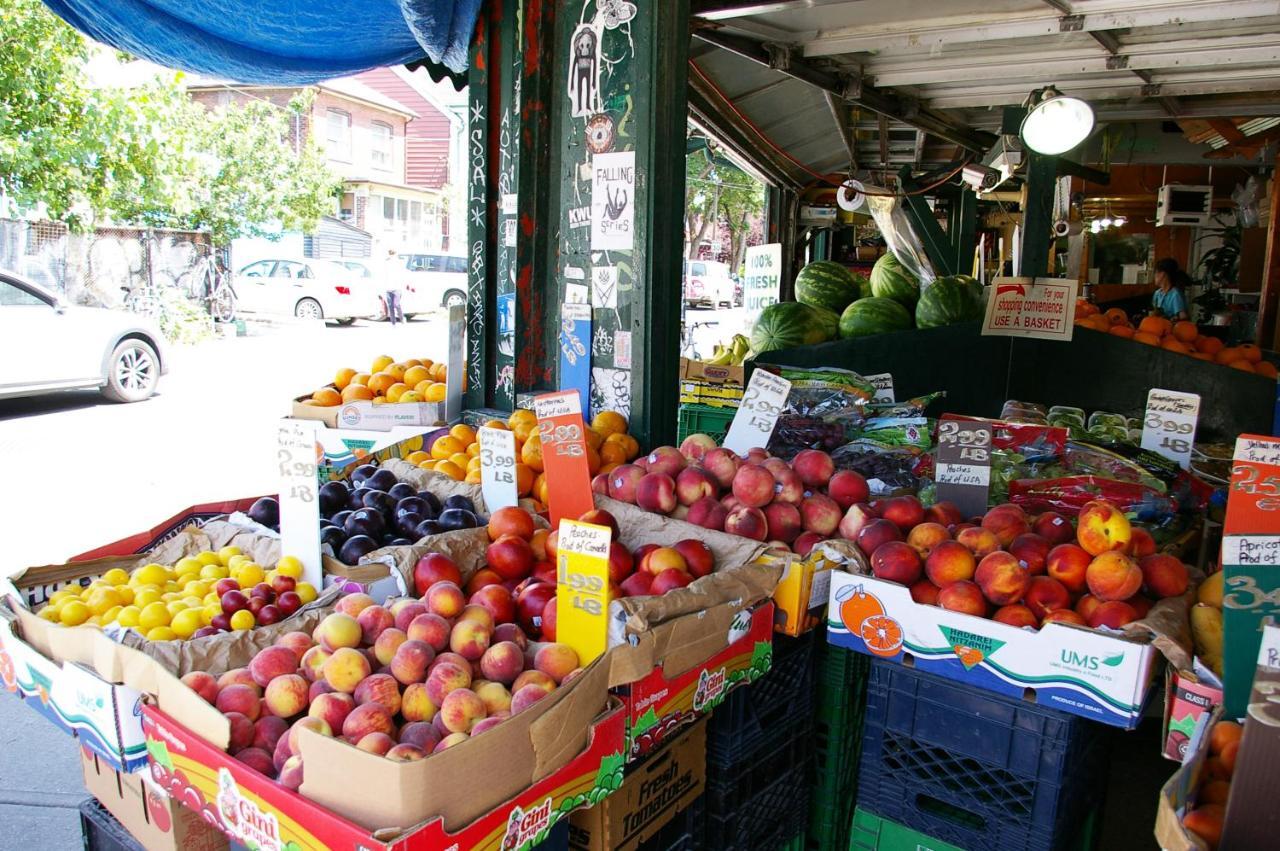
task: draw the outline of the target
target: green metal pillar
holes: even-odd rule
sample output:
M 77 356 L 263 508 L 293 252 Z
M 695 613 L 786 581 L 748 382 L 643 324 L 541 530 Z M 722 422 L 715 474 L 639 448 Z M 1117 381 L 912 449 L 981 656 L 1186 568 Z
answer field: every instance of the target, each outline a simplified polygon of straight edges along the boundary
M 923 194 L 907 194 L 905 198 L 906 205 L 905 210 L 914 226 L 936 275 L 940 277 L 956 273 L 954 261 L 955 252 L 947 235 L 939 225 Z M 905 192 L 913 192 L 916 188 L 909 165 L 904 165 L 899 173 L 899 184 Z
M 964 186 L 954 190 L 951 196 L 948 221 L 948 235 L 954 264 L 952 274 L 971 274 L 973 270 L 973 261 L 976 242 L 977 214 L 977 195 Z
M 1022 235 L 1022 246 L 1020 258 L 1020 272 L 1021 276 L 1042 277 L 1049 275 L 1049 257 L 1052 234 L 1053 204 L 1057 172 L 1057 157 L 1043 155 L 1028 151 L 1028 161 L 1026 183 L 1026 202 L 1023 212 Z

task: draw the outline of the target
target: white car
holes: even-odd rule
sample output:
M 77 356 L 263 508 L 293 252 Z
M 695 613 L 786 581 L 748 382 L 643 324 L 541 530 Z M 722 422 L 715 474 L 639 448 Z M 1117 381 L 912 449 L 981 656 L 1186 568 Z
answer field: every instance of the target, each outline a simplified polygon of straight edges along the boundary
M 721 262 L 697 260 L 686 260 L 684 266 L 684 299 L 687 306 L 732 307 L 735 302 L 735 286 L 727 265 Z
M 313 320 L 334 320 L 341 324 L 351 324 L 357 318 L 378 317 L 382 311 L 380 299 L 370 279 L 333 261 L 313 258 L 295 259 L 260 259 L 241 268 L 234 279 L 237 312 L 284 315 Z
M 69 305 L 58 295 L 11 272 L 0 270 L 0 399 L 40 395 L 56 391 L 95 389 L 114 402 L 135 402 L 150 398 L 168 368 L 159 328 L 148 318 L 125 311 Z
M 412 253 L 397 255 L 404 262 L 406 274 L 402 279 L 403 288 L 402 308 L 406 318 L 442 308 L 447 309 L 456 305 L 465 306 L 467 298 L 467 258 L 463 256 Z

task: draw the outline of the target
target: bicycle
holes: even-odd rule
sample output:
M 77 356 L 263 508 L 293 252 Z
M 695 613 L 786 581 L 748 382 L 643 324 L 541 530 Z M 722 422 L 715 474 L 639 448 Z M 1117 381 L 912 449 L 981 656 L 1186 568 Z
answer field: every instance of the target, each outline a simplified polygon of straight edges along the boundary
M 234 320 L 236 300 L 237 296 L 231 283 L 231 276 L 223 266 L 217 254 L 202 259 L 195 273 L 195 290 L 208 313 L 216 322 L 229 323 Z

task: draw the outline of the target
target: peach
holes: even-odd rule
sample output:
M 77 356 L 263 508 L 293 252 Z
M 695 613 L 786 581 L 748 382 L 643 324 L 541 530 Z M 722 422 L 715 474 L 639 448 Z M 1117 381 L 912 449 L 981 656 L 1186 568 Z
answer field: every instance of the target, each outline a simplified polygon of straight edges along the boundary
M 457 617 L 466 605 L 466 600 L 460 587 L 452 582 L 442 581 L 434 584 L 428 589 L 423 599 L 430 613 L 446 619 Z M 412 638 L 412 621 L 408 632 Z
M 469 732 L 473 725 L 487 715 L 485 704 L 477 694 L 468 688 L 461 688 L 450 692 L 445 698 L 440 710 L 444 726 L 451 732 Z
M 1082 626 L 1088 626 L 1085 620 L 1078 612 L 1065 608 L 1060 609 L 1055 609 L 1046 613 L 1041 622 L 1041 627 L 1050 623 L 1061 623 L 1072 624 Z
M 423 750 L 412 745 L 404 744 L 397 744 L 385 754 L 386 758 L 394 762 L 406 762 L 424 759 L 428 755 Z
M 418 600 L 410 600 L 396 607 L 395 614 L 395 628 L 408 634 L 412 623 L 419 617 L 430 613 L 425 604 Z
M 408 640 L 406 633 L 394 626 L 381 632 L 373 644 L 373 651 L 380 665 L 389 665 L 399 647 Z
M 663 571 L 653 577 L 649 590 L 649 594 L 660 596 L 672 590 L 688 586 L 694 579 L 687 571 L 672 568 Z M 544 628 L 544 637 L 555 637 L 548 636 Z
M 767 537 L 771 540 L 775 540 L 790 543 L 799 535 L 802 529 L 802 519 L 800 511 L 796 506 L 787 502 L 773 502 L 764 508 L 767 530 Z
M 670 446 L 660 446 L 652 451 L 645 459 L 645 466 L 648 472 L 663 474 L 673 478 L 686 467 L 686 460 L 677 448 Z
M 309 692 L 309 702 L 314 701 L 319 695 L 327 693 L 335 693 L 335 690 L 325 681 L 321 679 L 310 683 Z
M 1156 554 L 1157 550 L 1156 542 L 1149 532 L 1144 528 L 1134 526 L 1131 530 L 1131 539 L 1125 550 L 1126 554 L 1136 559 L 1141 559 Z
M 636 486 L 636 503 L 640 508 L 654 513 L 669 514 L 677 507 L 676 485 L 671 476 L 658 472 L 649 472 L 640 479 Z
M 995 535 L 1001 546 L 1008 547 L 1017 537 L 1030 531 L 1030 525 L 1022 509 L 1014 505 L 1001 505 L 989 510 L 982 519 L 981 526 Z
M 978 565 L 973 578 L 988 600 L 995 605 L 1003 606 L 1018 602 L 1027 591 L 1032 577 L 1030 573 L 1022 567 L 1017 558 L 1009 552 L 998 551 L 985 556 Z
M 842 509 L 846 511 L 854 505 L 860 503 L 866 503 L 870 497 L 870 490 L 865 478 L 860 474 L 851 470 L 841 470 L 834 473 L 827 485 L 827 493 Z
M 716 484 L 718 489 L 727 489 L 731 487 L 733 480 L 740 465 L 737 455 L 728 449 L 720 448 L 714 448 L 707 451 L 701 460 L 702 467 Z
M 491 629 L 484 624 L 473 620 L 459 620 L 454 626 L 450 635 L 450 650 L 471 662 L 477 662 L 489 648 L 491 639 Z
M 1056 580 L 1046 576 L 1038 576 L 1030 578 L 1030 583 L 1023 597 L 1023 602 L 1038 618 L 1042 619 L 1051 611 L 1059 609 L 1069 609 L 1071 605 L 1070 595 L 1065 586 Z
M 1077 540 L 1081 547 L 1091 555 L 1095 556 L 1114 550 L 1121 551 L 1126 548 L 1132 537 L 1132 528 L 1126 516 L 1113 504 L 1104 500 L 1096 500 L 1086 504 L 1079 514 L 1077 525 Z
M 1092 595 L 1085 593 L 1076 602 L 1074 609 L 1082 618 L 1085 623 L 1102 602 Z
M 386 755 L 397 743 L 385 732 L 373 732 L 365 735 L 355 742 L 355 746 L 361 750 L 379 755 Z
M 638 482 L 646 474 L 644 469 L 634 464 L 622 464 L 611 472 L 609 482 L 609 497 L 624 502 L 634 504 L 636 500 L 636 490 Z
M 805 449 L 796 454 L 792 461 L 792 467 L 799 476 L 806 488 L 817 489 L 825 487 L 835 472 L 834 462 L 829 454 L 821 450 Z
M 774 493 L 772 501 L 791 504 L 797 506 L 804 500 L 805 487 L 799 476 L 792 470 L 786 467 L 784 462 L 780 462 L 779 468 L 772 471 L 775 481 L 773 489 Z
M 878 578 L 910 586 L 920 578 L 922 569 L 921 561 L 917 551 L 902 541 L 889 541 L 876 548 L 870 559 L 872 574 Z
M 1113 629 L 1118 629 L 1126 624 L 1137 620 L 1137 613 L 1133 606 L 1124 601 L 1104 601 L 1095 607 L 1087 621 L 1088 625 L 1093 628 L 1106 627 Z
M 808 556 L 818 544 L 827 539 L 828 537 L 811 531 L 805 531 L 792 544 L 792 551 L 803 558 Z
M 395 626 L 395 617 L 386 609 L 378 604 L 364 608 L 357 617 L 357 621 L 362 630 L 361 643 L 366 646 L 373 646 L 382 632 Z
M 341 734 L 350 742 L 356 742 L 370 733 L 379 732 L 394 737 L 395 727 L 391 713 L 381 703 L 369 702 L 358 706 L 349 713 L 343 723 Z
M 672 548 L 683 557 L 690 575 L 696 578 L 710 574 L 715 568 L 715 557 L 713 552 L 707 544 L 697 539 L 683 539 L 675 544 Z
M 870 558 L 881 546 L 891 542 L 902 542 L 902 534 L 896 524 L 886 519 L 877 518 L 871 520 L 858 532 L 856 542 L 859 548 Z M 919 558 L 911 548 L 904 544 L 906 548 L 912 552 L 918 562 Z
M 308 708 L 309 684 L 304 678 L 296 674 L 286 674 L 272 679 L 266 688 L 263 701 L 268 712 L 273 715 L 283 718 L 290 718 L 301 713 Z
M 925 519 L 925 510 L 917 496 L 906 496 L 894 497 L 885 501 L 882 512 L 883 517 L 897 525 L 900 530 L 905 532 L 923 523 Z
M 510 712 L 511 694 L 503 684 L 496 682 L 484 682 L 479 684 L 474 684 L 472 689 L 485 705 L 487 715 L 492 716 L 499 712 Z
M 279 738 L 273 753 L 273 764 L 279 772 L 286 761 L 292 754 L 289 747 L 289 738 L 287 730 L 286 733 Z M 275 716 L 267 716 L 273 718 Z
M 514 643 L 523 651 L 528 645 L 528 638 L 520 627 L 514 623 L 505 623 L 496 626 L 492 637 L 491 644 L 495 644 L 507 641 Z
M 629 597 L 646 596 L 651 595 L 652 578 L 648 573 L 637 572 L 626 578 L 620 585 L 621 596 Z
M 539 648 L 535 656 L 535 668 L 550 677 L 557 684 L 561 683 L 566 675 L 579 666 L 580 660 L 577 652 L 569 645 L 552 642 Z
M 1047 559 L 1051 546 L 1050 542 L 1040 535 L 1033 533 L 1027 533 L 1016 537 L 1009 546 L 1008 550 L 1018 561 L 1021 566 L 1031 575 L 1044 575 L 1046 571 Z
M 474 737 L 500 724 L 505 718 L 496 717 L 491 716 L 478 721 L 472 728 L 470 732 L 470 736 Z
M 451 733 L 440 740 L 432 752 L 437 753 L 458 745 L 468 740 L 471 737 L 465 733 Z
M 224 713 L 229 725 L 229 736 L 228 751 L 233 755 L 242 750 L 251 746 L 255 735 L 255 721 L 241 713 L 232 711 Z
M 532 685 L 538 687 L 548 694 L 555 690 L 556 686 L 555 680 L 545 673 L 535 668 L 530 667 L 520 674 L 513 683 L 510 689 L 512 694 L 527 686 Z
M 1038 515 L 1032 523 L 1032 531 L 1049 541 L 1051 545 L 1058 545 L 1074 541 L 1076 535 L 1075 530 L 1070 520 L 1057 512 L 1049 511 Z
M 256 771 L 270 777 L 274 777 L 276 772 L 272 763 L 272 756 L 263 749 L 250 747 L 242 750 L 235 755 L 236 759 Z
M 918 581 L 911 586 L 910 591 L 913 601 L 922 605 L 936 605 L 940 588 L 927 578 Z
M 462 668 L 450 661 L 443 661 L 436 664 L 429 674 L 426 681 L 426 689 L 431 702 L 439 708 L 449 693 L 460 688 L 469 688 L 472 678 L 470 671 Z
M 1046 558 L 1046 572 L 1048 576 L 1057 580 L 1073 593 L 1080 593 L 1086 589 L 1086 572 L 1093 558 L 1080 547 L 1071 543 L 1063 543 L 1052 548 Z
M 487 610 L 493 625 L 512 622 L 515 618 L 515 602 L 511 593 L 505 586 L 498 584 L 484 586 L 474 592 L 469 599 L 468 608 L 479 606 Z M 464 609 L 464 618 L 467 609 Z
M 346 647 L 337 649 L 324 664 L 323 673 L 324 680 L 338 692 L 353 693 L 359 682 L 370 674 L 371 666 L 367 657 L 356 649 Z
M 821 494 L 814 494 L 805 498 L 800 505 L 800 512 L 803 530 L 823 537 L 827 537 L 835 533 L 839 526 L 843 513 L 838 504 L 828 496 Z
M 410 639 L 400 645 L 388 666 L 392 676 L 402 684 L 418 683 L 424 680 L 431 665 L 435 661 L 436 655 L 431 645 L 421 641 Z
M 505 581 L 519 580 L 528 576 L 532 570 L 535 560 L 532 545 L 525 539 L 515 535 L 504 535 L 488 545 L 485 554 L 485 560 L 489 569 L 493 570 Z
M 363 593 L 351 593 L 340 598 L 335 606 L 335 611 L 355 618 L 366 608 L 377 604 L 370 595 Z
M 215 701 L 215 706 L 219 711 L 224 713 L 237 712 L 245 716 L 251 721 L 255 721 L 261 716 L 261 703 L 257 687 L 240 684 L 234 684 L 224 687 L 219 691 Z
M 455 652 L 446 651 L 437 655 L 436 659 L 428 670 L 428 673 L 438 665 L 446 662 L 455 665 L 467 673 L 469 676 L 474 678 L 476 673 L 475 668 L 470 661 Z
M 925 513 L 925 519 L 948 528 L 959 523 L 964 520 L 959 508 L 949 501 L 941 501 L 928 508 Z
M 956 532 L 955 540 L 969 549 L 976 558 L 980 559 L 1000 549 L 1000 541 L 996 534 L 989 530 L 981 527 L 967 527 Z
M 687 435 L 681 443 L 679 450 L 688 462 L 700 461 L 707 452 L 717 448 L 717 444 L 714 438 L 701 433 Z
M 408 639 L 426 643 L 437 653 L 441 651 L 447 646 L 451 629 L 450 622 L 445 618 L 435 613 L 427 612 L 414 618 L 406 631 Z
M 530 685 L 522 688 L 513 694 L 511 704 L 511 712 L 513 715 L 525 710 L 538 701 L 546 697 L 548 693 L 536 686 Z
M 1194 834 L 1204 841 L 1208 848 L 1212 849 L 1220 846 L 1225 816 L 1225 806 L 1221 804 L 1205 803 L 1186 813 L 1182 818 L 1182 823 L 1186 830 Z
M 271 646 L 257 652 L 249 664 L 249 671 L 255 683 L 264 689 L 274 678 L 287 674 L 292 674 L 298 670 L 299 659 L 291 649 L 277 646 Z
M 925 572 L 931 582 L 940 588 L 957 581 L 973 580 L 977 564 L 974 556 L 967 547 L 956 541 L 947 540 L 940 543 L 930 552 L 925 563 Z
M 390 675 L 378 673 L 365 678 L 357 687 L 353 696 L 358 705 L 374 702 L 383 705 L 392 716 L 401 710 L 401 695 L 398 682 Z
M 280 738 L 288 733 L 289 723 L 285 719 L 272 715 L 267 715 L 259 718 L 254 724 L 254 734 L 251 746 L 259 748 L 269 753 L 273 752 Z
M 295 792 L 299 790 L 304 780 L 304 766 L 302 756 L 289 756 L 280 767 L 277 780 L 282 786 Z
M 718 530 L 723 530 L 728 511 L 714 497 L 705 497 L 690 505 L 686 521 L 704 528 Z
M 492 614 L 488 608 L 476 604 L 468 603 L 458 617 L 458 621 L 471 621 L 482 626 L 491 632 L 495 626 L 495 622 Z
M 531 539 L 536 529 L 532 515 L 518 506 L 501 507 L 492 512 L 487 526 L 487 530 L 490 540 L 494 541 L 506 535 L 515 535 L 526 540 Z
M 921 559 L 927 559 L 935 547 L 944 542 L 951 540 L 951 536 L 945 527 L 937 523 L 925 522 L 911 529 L 907 535 L 906 543 L 918 552 Z
M 1143 572 L 1132 560 L 1117 549 L 1104 552 L 1093 559 L 1086 571 L 1086 580 L 1090 593 L 1101 601 L 1121 601 L 1133 596 L 1141 588 L 1143 581 Z
M 1145 589 L 1153 596 L 1160 598 L 1180 596 L 1186 592 L 1189 582 L 1187 567 L 1176 557 L 1166 554 L 1154 554 L 1142 558 L 1139 564 L 1143 577 Z
M 970 581 L 957 581 L 940 590 L 938 596 L 938 605 L 945 609 L 981 617 L 985 617 L 988 611 L 988 604 L 978 585 Z
M 203 671 L 193 671 L 188 673 L 181 678 L 182 683 L 195 692 L 210 705 L 215 703 L 219 689 L 217 681 L 211 674 Z
M 277 646 L 287 647 L 292 650 L 299 659 L 312 647 L 315 643 L 307 633 L 299 631 L 293 631 L 280 636 L 275 642 Z
M 837 527 L 837 532 L 840 537 L 850 541 L 856 541 L 862 530 L 870 523 L 877 518 L 867 505 L 859 503 L 849 507 L 841 519 Z
M 1134 608 L 1139 619 L 1145 618 L 1150 611 L 1154 604 L 1151 600 L 1141 595 L 1135 595 L 1125 601 Z
M 513 642 L 507 641 L 491 645 L 483 654 L 479 663 L 480 671 L 485 678 L 502 684 L 511 684 L 524 668 L 524 657 L 522 649 Z
M 709 473 L 697 467 L 689 467 L 680 471 L 675 480 L 675 491 L 678 502 L 685 506 L 692 506 L 695 502 L 708 497 L 714 498 L 718 496 L 719 486 Z
M 341 612 L 335 611 L 324 618 L 316 628 L 315 635 L 318 642 L 323 648 L 331 653 L 340 648 L 353 648 L 359 646 L 362 638 L 363 632 L 355 617 Z
M 288 734 L 280 741 L 285 741 L 289 754 L 300 754 L 299 740 L 301 730 L 309 729 L 323 736 L 330 737 L 334 735 L 333 731 L 323 719 L 308 716 L 297 720 L 291 726 Z
M 761 508 L 771 502 L 774 497 L 775 480 L 773 474 L 765 468 L 753 465 L 744 465 L 737 470 L 732 483 L 732 493 L 741 505 L 753 508 Z
M 1020 628 L 1025 627 L 1037 628 L 1040 622 L 1026 605 L 1018 604 L 1009 604 L 998 609 L 992 616 L 992 620 Z
M 323 720 L 331 730 L 340 729 L 346 717 L 356 707 L 356 701 L 351 695 L 339 692 L 321 694 L 313 701 L 308 709 L 308 716 Z
M 724 532 L 759 541 L 767 541 L 768 524 L 767 519 L 762 511 L 758 508 L 740 505 L 729 512 L 726 518 Z
M 431 699 L 425 683 L 417 682 L 405 686 L 401 699 L 400 712 L 406 721 L 430 721 L 435 715 L 438 710 L 438 705 Z
M 316 645 L 305 652 L 301 660 L 300 668 L 304 676 L 313 682 L 321 679 L 324 665 L 332 654 L 322 646 Z
M 400 743 L 413 745 L 420 748 L 429 753 L 433 751 L 435 747 L 441 739 L 441 735 L 434 725 L 425 721 L 414 721 L 404 725 L 400 730 L 399 735 Z

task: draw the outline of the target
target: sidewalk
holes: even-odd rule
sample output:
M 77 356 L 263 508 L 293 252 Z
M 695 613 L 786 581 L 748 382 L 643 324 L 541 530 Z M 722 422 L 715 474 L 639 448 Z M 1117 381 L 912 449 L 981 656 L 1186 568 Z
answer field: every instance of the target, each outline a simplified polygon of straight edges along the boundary
M 7 692 L 0 692 L 0 845 L 0 849 L 22 849 L 26 851 L 71 851 L 82 848 L 78 806 L 89 794 L 85 791 L 76 741 L 62 733 L 34 710 Z

